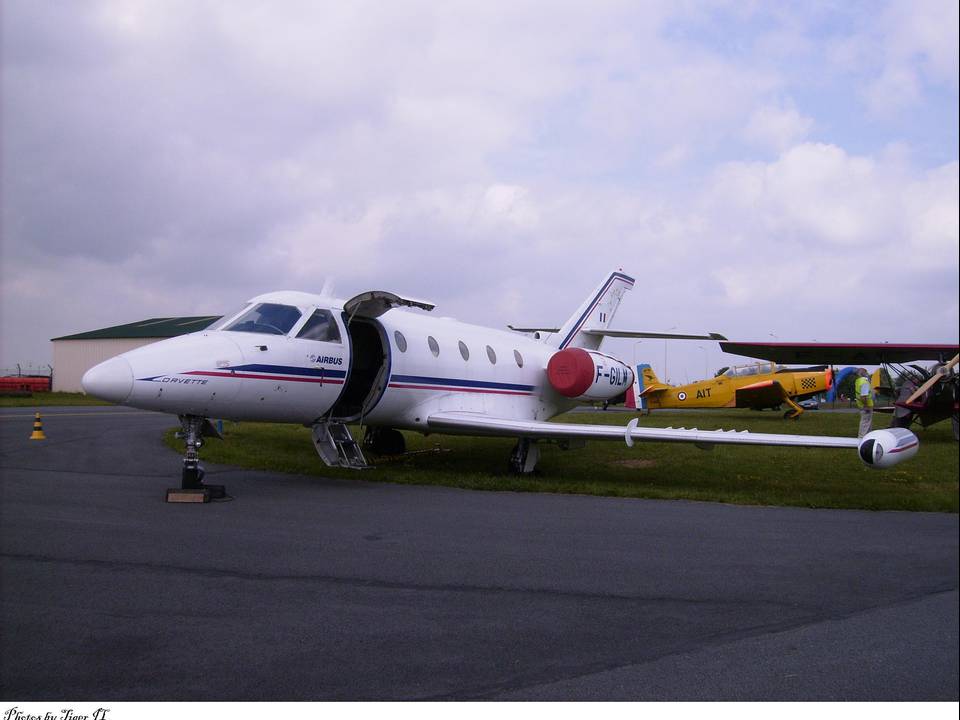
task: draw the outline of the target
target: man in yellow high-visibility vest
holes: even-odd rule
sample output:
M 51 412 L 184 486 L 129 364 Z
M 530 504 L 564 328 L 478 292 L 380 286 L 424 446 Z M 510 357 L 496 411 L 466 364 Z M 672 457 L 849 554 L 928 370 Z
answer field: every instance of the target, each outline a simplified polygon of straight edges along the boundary
M 872 419 L 874 402 L 872 389 L 869 374 L 865 368 L 859 368 L 857 372 L 858 376 L 855 381 L 854 392 L 856 403 L 860 411 L 860 418 L 858 438 L 863 438 L 872 429 Z

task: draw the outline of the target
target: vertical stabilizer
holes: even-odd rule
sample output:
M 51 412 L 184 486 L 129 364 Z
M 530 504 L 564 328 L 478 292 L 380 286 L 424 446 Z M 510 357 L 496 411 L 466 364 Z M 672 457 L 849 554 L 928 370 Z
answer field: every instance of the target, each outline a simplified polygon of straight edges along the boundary
M 560 349 L 574 347 L 595 350 L 599 348 L 602 337 L 597 335 L 588 335 L 581 332 L 585 329 L 608 328 L 625 292 L 633 287 L 635 280 L 619 270 L 610 273 L 598 287 L 588 297 L 572 316 L 564 323 L 559 332 L 546 339 L 546 343 Z
M 628 390 L 625 405 L 626 407 L 636 409 L 640 411 L 648 411 L 648 403 L 645 391 L 647 387 L 646 380 L 648 376 L 647 371 L 652 375 L 652 369 L 649 364 L 643 363 L 637 365 L 633 385 Z
M 637 374 L 639 379 L 641 392 L 649 392 L 655 390 L 666 389 L 672 386 L 661 382 L 656 375 L 650 364 L 641 364 L 637 366 Z

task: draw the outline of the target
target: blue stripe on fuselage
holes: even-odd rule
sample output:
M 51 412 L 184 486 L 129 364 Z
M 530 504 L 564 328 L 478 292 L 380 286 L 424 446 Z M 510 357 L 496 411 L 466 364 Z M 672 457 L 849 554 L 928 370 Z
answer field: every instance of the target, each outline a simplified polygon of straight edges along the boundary
M 511 390 L 525 392 L 530 392 L 534 391 L 534 386 L 529 385 L 462 379 L 407 375 L 393 375 L 389 381 L 394 382 L 409 383 L 442 386 L 452 386 L 476 388 Z
M 320 368 L 313 368 L 260 364 L 246 364 L 248 365 L 234 366 L 224 369 L 225 371 L 252 372 L 279 374 L 313 377 L 334 378 L 344 378 L 347 373 L 343 370 L 337 370 L 324 367 Z

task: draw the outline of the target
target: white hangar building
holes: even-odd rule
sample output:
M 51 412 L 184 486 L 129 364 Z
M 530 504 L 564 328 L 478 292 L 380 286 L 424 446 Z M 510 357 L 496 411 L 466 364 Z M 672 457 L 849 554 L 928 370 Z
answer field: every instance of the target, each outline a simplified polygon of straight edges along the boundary
M 219 315 L 205 316 L 155 318 L 51 339 L 53 346 L 53 391 L 82 392 L 81 379 L 85 372 L 96 364 L 122 353 L 160 340 L 201 330 L 220 319 Z

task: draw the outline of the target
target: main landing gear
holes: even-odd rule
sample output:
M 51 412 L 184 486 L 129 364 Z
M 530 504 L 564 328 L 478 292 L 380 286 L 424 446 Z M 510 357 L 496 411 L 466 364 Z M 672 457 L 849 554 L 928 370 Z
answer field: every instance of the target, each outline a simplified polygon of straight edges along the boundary
M 363 443 L 364 447 L 377 455 L 402 455 L 406 452 L 405 439 L 402 433 L 394 428 L 369 426 L 366 430 Z
M 533 473 L 540 456 L 540 449 L 536 441 L 528 438 L 519 438 L 511 453 L 508 465 L 508 468 L 511 473 L 520 475 Z
M 801 406 L 789 398 L 785 398 L 784 402 L 788 405 L 789 409 L 783 414 L 784 419 L 797 420 L 804 410 Z
M 172 488 L 167 490 L 166 502 L 208 502 L 212 499 L 220 499 L 226 496 L 224 485 L 209 485 L 202 482 L 204 471 L 199 462 L 199 449 L 203 444 L 203 433 L 219 437 L 219 434 L 207 418 L 190 415 L 180 416 L 181 430 L 177 433 L 177 437 L 185 440 L 186 447 L 181 478 L 181 489 Z

